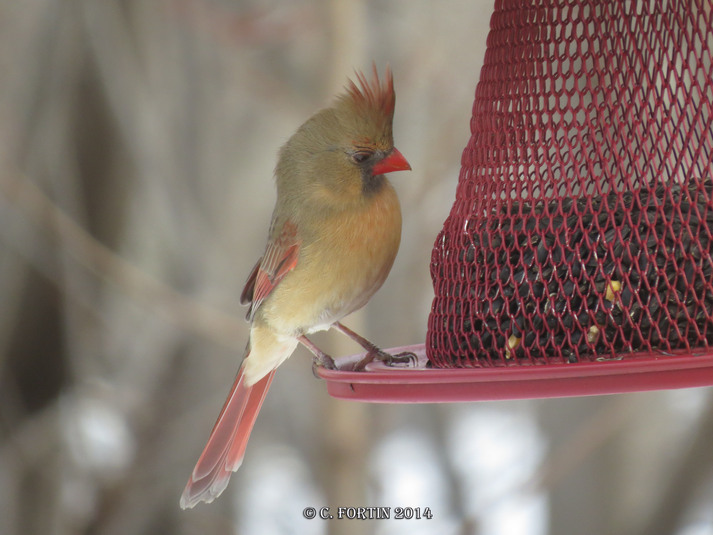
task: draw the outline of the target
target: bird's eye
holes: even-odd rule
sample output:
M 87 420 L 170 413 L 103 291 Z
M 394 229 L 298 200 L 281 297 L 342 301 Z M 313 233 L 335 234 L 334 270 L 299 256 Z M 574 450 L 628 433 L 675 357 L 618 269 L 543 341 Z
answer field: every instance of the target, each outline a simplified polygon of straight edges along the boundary
M 364 150 L 354 152 L 351 157 L 354 163 L 359 164 L 363 163 L 373 156 L 373 152 Z

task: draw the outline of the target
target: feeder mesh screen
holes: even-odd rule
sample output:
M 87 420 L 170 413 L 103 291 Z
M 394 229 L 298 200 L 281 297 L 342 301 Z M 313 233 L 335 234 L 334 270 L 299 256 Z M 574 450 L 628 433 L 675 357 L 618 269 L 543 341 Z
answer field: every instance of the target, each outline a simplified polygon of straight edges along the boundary
M 435 292 L 426 345 L 431 363 L 439 367 L 571 362 L 610 358 L 633 358 L 636 354 L 694 352 L 713 343 L 713 202 L 711 189 L 713 146 L 713 11 L 710 0 L 590 0 L 497 0 L 471 119 L 471 137 L 464 151 L 455 202 L 433 249 L 431 271 Z

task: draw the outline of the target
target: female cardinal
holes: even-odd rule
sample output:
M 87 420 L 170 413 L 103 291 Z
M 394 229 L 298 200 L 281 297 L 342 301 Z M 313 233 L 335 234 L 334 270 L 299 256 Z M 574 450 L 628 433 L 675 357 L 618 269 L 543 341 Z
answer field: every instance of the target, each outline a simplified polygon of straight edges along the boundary
M 392 73 L 387 69 L 383 86 L 374 67 L 373 79 L 369 82 L 363 74 L 357 73 L 358 85 L 350 81 L 345 94 L 339 96 L 331 107 L 321 110 L 305 122 L 281 149 L 276 170 L 277 198 L 265 252 L 250 274 L 241 297 L 241 302 L 250 304 L 248 318 L 251 322 L 249 339 L 242 363 L 233 386 L 181 497 L 180 506 L 185 509 L 204 501 L 210 503 L 226 488 L 231 475 L 241 464 L 250 433 L 276 369 L 301 342 L 315 355 L 314 364 L 334 368 L 333 360 L 310 342 L 304 335 L 333 327 L 353 338 L 369 351 L 359 368 L 372 358 L 394 359 L 339 323 L 343 317 L 364 306 L 388 275 L 400 244 L 401 216 L 397 195 L 384 173 L 410 169 L 409 163 L 393 145 L 392 124 L 395 102 Z

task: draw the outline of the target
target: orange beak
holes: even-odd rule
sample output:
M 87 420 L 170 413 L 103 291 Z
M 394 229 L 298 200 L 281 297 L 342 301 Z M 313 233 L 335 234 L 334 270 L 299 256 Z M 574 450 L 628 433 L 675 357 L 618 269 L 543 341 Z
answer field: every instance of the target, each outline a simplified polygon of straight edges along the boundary
M 385 174 L 391 172 L 403 170 L 411 170 L 411 166 L 402 154 L 394 147 L 389 155 L 374 165 L 372 171 L 372 175 L 375 176 Z

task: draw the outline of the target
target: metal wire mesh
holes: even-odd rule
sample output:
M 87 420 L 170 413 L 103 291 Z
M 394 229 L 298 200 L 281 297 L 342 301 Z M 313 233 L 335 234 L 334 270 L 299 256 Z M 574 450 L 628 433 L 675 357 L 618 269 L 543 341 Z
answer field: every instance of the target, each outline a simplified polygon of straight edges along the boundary
M 495 5 L 480 81 L 476 89 L 470 139 L 464 151 L 455 203 L 433 248 L 431 271 L 435 292 L 426 344 L 431 364 L 441 367 L 557 363 L 636 356 L 636 352 L 687 353 L 713 345 L 713 162 L 713 12 L 710 1 L 574 0 L 499 0 Z

